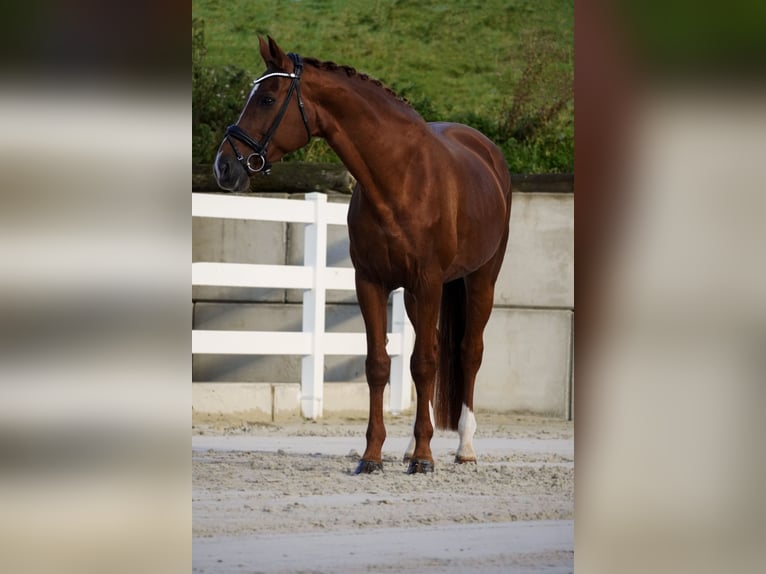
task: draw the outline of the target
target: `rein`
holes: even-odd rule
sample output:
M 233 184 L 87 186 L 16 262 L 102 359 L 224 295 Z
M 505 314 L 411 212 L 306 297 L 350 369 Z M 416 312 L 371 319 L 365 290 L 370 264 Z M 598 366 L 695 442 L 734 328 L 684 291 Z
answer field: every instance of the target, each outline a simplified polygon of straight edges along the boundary
M 294 93 L 296 94 L 298 104 L 309 141 L 311 140 L 311 133 L 300 90 L 300 79 L 303 68 L 302 58 L 298 54 L 290 53 L 288 55 L 294 65 L 293 73 L 276 72 L 264 75 L 254 82 L 254 86 L 269 78 L 276 77 L 290 78 L 291 82 L 287 95 L 276 117 L 268 131 L 260 142 L 248 134 L 236 124 L 229 126 L 226 130 L 224 136 L 231 146 L 240 164 L 250 173 L 262 172 L 267 175 L 272 167 L 266 157 L 267 147 L 284 116 Z M 239 140 L 254 151 L 246 158 L 242 155 L 233 140 Z M 251 165 L 254 157 L 257 162 L 255 166 Z

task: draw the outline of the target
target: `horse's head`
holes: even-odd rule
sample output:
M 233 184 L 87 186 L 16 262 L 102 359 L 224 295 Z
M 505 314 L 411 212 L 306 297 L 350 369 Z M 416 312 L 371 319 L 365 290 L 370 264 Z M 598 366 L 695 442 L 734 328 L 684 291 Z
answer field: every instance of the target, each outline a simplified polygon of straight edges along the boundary
M 237 122 L 227 128 L 224 139 L 219 148 L 214 165 L 215 176 L 220 187 L 230 191 L 244 191 L 248 189 L 250 176 L 259 172 L 268 174 L 272 162 L 280 159 L 286 154 L 306 145 L 311 137 L 309 117 L 301 92 L 302 60 L 297 54 L 285 54 L 270 36 L 267 41 L 259 37 L 261 55 L 267 67 L 266 72 L 256 81 Z

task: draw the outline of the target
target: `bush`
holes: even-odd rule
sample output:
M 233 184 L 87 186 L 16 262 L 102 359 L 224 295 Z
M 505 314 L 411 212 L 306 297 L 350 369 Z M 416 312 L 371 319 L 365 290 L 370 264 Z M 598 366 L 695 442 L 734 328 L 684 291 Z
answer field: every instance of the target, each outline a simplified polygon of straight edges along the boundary
M 572 60 L 570 54 L 566 53 L 550 34 L 537 32 L 527 34 L 522 44 L 525 48 L 523 54 L 525 64 L 521 75 L 513 88 L 513 95 L 501 112 L 498 128 L 498 142 L 505 152 L 512 171 L 522 170 L 527 172 L 556 171 L 566 172 L 574 170 L 573 75 L 572 69 L 560 63 Z
M 570 69 L 560 64 L 568 59 L 550 35 L 538 32 L 527 34 L 523 42 L 524 50 L 522 54 L 524 66 L 520 76 L 508 90 L 513 94 L 505 103 L 498 116 L 493 118 L 470 113 L 453 115 L 449 120 L 469 125 L 481 131 L 501 147 L 512 173 L 574 172 L 573 75 Z

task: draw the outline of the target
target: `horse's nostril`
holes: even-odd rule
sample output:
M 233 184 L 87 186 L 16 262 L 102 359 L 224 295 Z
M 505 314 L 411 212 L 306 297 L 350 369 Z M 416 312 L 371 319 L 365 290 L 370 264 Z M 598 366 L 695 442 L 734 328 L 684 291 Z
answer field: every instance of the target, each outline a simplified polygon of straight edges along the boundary
M 230 169 L 229 162 L 225 160 L 223 160 L 219 162 L 219 172 L 223 178 L 229 175 Z

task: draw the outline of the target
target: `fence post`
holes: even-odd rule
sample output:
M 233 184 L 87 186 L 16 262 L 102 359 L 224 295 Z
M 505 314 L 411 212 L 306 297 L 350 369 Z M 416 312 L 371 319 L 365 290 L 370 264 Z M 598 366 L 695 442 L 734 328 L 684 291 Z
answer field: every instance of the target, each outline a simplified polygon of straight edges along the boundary
M 399 414 L 411 406 L 411 389 L 410 360 L 414 339 L 414 331 L 408 320 L 404 303 L 404 290 L 400 288 L 393 292 L 392 309 L 392 334 L 400 334 L 401 347 L 392 359 L 390 381 L 390 409 L 393 414 Z
M 303 314 L 302 329 L 304 333 L 311 333 L 311 354 L 303 356 L 301 368 L 301 411 L 304 418 L 316 419 L 322 416 L 323 410 L 324 348 L 326 284 L 326 254 L 327 250 L 326 195 L 319 193 L 308 193 L 306 199 L 314 202 L 314 221 L 305 227 L 304 250 L 304 265 L 313 268 L 313 287 L 303 293 Z

